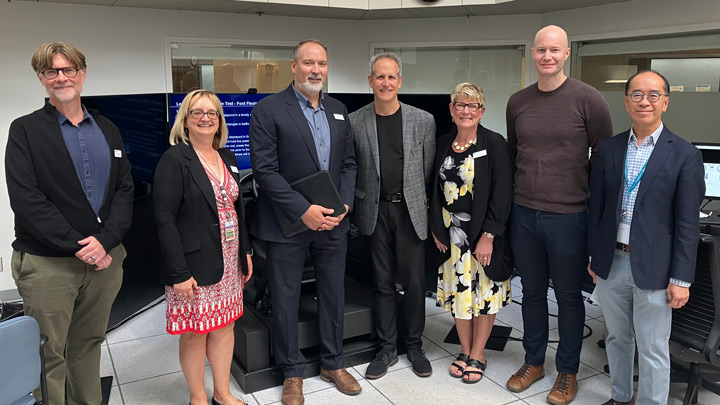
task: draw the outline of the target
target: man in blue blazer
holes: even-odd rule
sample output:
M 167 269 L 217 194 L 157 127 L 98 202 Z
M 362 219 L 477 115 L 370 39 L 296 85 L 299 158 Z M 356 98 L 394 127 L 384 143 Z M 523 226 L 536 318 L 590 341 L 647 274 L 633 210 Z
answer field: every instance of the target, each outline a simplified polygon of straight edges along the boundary
M 632 128 L 602 143 L 591 175 L 588 249 L 592 260 L 588 270 L 597 284 L 596 293 L 602 308 L 608 333 L 606 343 L 612 386 L 612 398 L 603 405 L 633 404 L 633 367 L 635 343 L 639 354 L 638 404 L 667 404 L 670 376 L 669 343 L 672 309 L 682 307 L 689 299 L 689 287 L 694 278 L 699 233 L 698 210 L 704 196 L 704 171 L 700 151 L 664 127 L 661 118 L 669 104 L 669 84 L 662 75 L 654 71 L 644 71 L 632 76 L 625 85 L 625 105 L 633 123 Z
M 254 178 L 259 186 L 256 213 L 249 232 L 267 243 L 268 278 L 273 298 L 272 337 L 276 364 L 282 368 L 284 379 L 282 402 L 287 405 L 303 405 L 302 378 L 306 363 L 298 347 L 298 313 L 303 265 L 309 247 L 315 271 L 319 329 L 321 340 L 321 379 L 335 383 L 340 391 L 349 395 L 359 394 L 362 388 L 344 368 L 342 347 L 344 307 L 344 278 L 349 224 L 346 216 L 352 207 L 356 175 L 353 139 L 346 108 L 342 103 L 321 93 L 328 70 L 327 52 L 318 40 L 305 40 L 294 49 L 291 67 L 295 81 L 285 90 L 262 100 L 253 108 L 249 130 L 251 161 Z M 322 170 L 329 172 L 345 206 L 345 212 L 336 217 L 330 215 L 335 210 L 310 203 L 300 194 L 291 188 L 289 184 Z M 291 222 L 302 221 L 309 229 L 290 237 L 284 236 L 277 215 L 283 215 Z

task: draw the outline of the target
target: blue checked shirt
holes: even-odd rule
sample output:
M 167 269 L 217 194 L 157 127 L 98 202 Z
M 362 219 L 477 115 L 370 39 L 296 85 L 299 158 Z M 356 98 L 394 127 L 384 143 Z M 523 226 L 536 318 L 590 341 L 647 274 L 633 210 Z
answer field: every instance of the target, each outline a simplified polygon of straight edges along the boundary
M 58 111 L 58 120 L 65 143 L 75 168 L 77 176 L 89 202 L 95 212 L 98 213 L 103 204 L 107 188 L 111 167 L 111 162 L 109 148 L 106 138 L 92 116 L 87 111 L 83 105 L 83 118 L 76 127 L 63 114 Z
M 323 104 L 322 103 L 324 94 L 320 93 L 320 100 L 317 108 L 314 108 L 310 100 L 297 90 L 294 85 L 292 87 L 311 131 L 315 144 L 317 155 L 323 170 L 329 170 L 329 164 L 331 148 L 331 142 L 329 125 Z
M 629 195 L 628 194 L 629 189 L 649 159 L 664 127 L 663 123 L 649 136 L 644 141 L 641 145 L 637 145 L 637 139 L 632 128 L 630 129 L 630 133 L 627 150 L 626 165 L 627 181 L 623 181 L 622 208 L 622 213 L 621 222 L 630 225 L 632 221 L 633 212 L 642 177 Z M 684 287 L 689 287 L 691 284 L 687 282 L 673 278 L 669 282 Z

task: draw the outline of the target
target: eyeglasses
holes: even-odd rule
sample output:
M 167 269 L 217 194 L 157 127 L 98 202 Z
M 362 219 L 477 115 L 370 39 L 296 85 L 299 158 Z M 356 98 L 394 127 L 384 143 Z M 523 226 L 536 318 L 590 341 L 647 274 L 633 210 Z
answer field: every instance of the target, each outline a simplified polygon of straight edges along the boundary
M 76 77 L 78 73 L 81 69 L 70 67 L 63 68 L 54 68 L 48 69 L 40 73 L 46 78 L 51 80 L 57 78 L 60 71 L 68 78 L 72 78 Z
M 482 105 L 478 103 L 469 103 L 469 104 L 458 102 L 454 102 L 453 105 L 456 111 L 460 112 L 462 111 L 467 107 L 470 112 L 477 112 L 481 107 L 482 109 Z
M 654 91 L 649 92 L 647 95 L 639 91 L 635 91 L 629 94 L 626 94 L 633 102 L 638 103 L 642 101 L 646 96 L 650 103 L 655 103 L 659 100 L 661 96 L 667 96 L 667 94 L 664 94 Z
M 190 110 L 189 112 L 192 117 L 196 119 L 201 119 L 206 115 L 207 115 L 209 119 L 217 119 L 220 117 L 220 113 L 217 111 L 212 110 L 210 111 L 204 112 L 200 110 Z

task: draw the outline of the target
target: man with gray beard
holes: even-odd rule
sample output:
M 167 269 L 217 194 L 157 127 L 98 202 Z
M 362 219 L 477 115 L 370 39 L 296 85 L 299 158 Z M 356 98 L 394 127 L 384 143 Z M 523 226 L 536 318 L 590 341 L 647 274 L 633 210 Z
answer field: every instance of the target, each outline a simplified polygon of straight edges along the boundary
M 327 52 L 318 40 L 305 40 L 294 49 L 291 67 L 295 80 L 286 90 L 261 100 L 253 109 L 249 131 L 251 160 L 254 178 L 259 186 L 256 213 L 249 230 L 254 236 L 266 242 L 268 279 L 273 299 L 272 338 L 276 364 L 282 369 L 284 379 L 282 401 L 285 405 L 300 405 L 304 403 L 302 384 L 306 361 L 298 346 L 298 314 L 303 268 L 308 248 L 313 259 L 316 281 L 319 333 L 321 340 L 320 362 L 322 379 L 336 384 L 338 390 L 350 396 L 361 393 L 361 386 L 344 368 L 343 352 L 344 280 L 349 222 L 347 215 L 352 207 L 355 189 L 356 169 L 353 139 L 346 108 L 342 103 L 323 94 L 322 88 L 328 72 Z M 291 188 L 290 184 L 320 171 L 328 171 L 345 207 L 340 216 L 333 216 L 333 209 L 310 203 L 302 195 Z M 280 225 L 281 216 L 292 224 L 301 221 L 308 229 L 292 236 L 285 236 Z

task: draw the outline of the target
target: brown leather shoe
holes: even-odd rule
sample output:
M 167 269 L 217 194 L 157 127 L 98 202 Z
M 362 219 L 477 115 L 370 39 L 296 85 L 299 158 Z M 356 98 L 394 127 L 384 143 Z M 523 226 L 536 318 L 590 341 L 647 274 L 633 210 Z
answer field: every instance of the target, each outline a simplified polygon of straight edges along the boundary
M 576 395 L 578 386 L 576 379 L 576 374 L 570 374 L 559 372 L 554 385 L 549 394 L 547 400 L 550 404 L 557 405 L 566 405 L 573 401 Z
M 355 378 L 344 368 L 336 370 L 327 370 L 322 367 L 320 376 L 323 381 L 335 383 L 338 390 L 344 394 L 349 395 L 358 395 L 362 390 L 362 388 Z
M 634 396 L 633 396 L 630 401 L 627 402 L 617 401 L 613 399 L 611 399 L 608 401 L 602 404 L 603 405 L 635 405 L 635 400 Z
M 303 385 L 303 381 L 302 377 L 292 377 L 284 379 L 282 395 L 282 403 L 285 405 L 304 405 L 304 399 L 302 387 Z
M 528 388 L 536 381 L 542 379 L 545 375 L 543 365 L 531 365 L 524 363 L 516 373 L 511 376 L 506 385 L 507 389 L 513 392 L 522 392 Z

